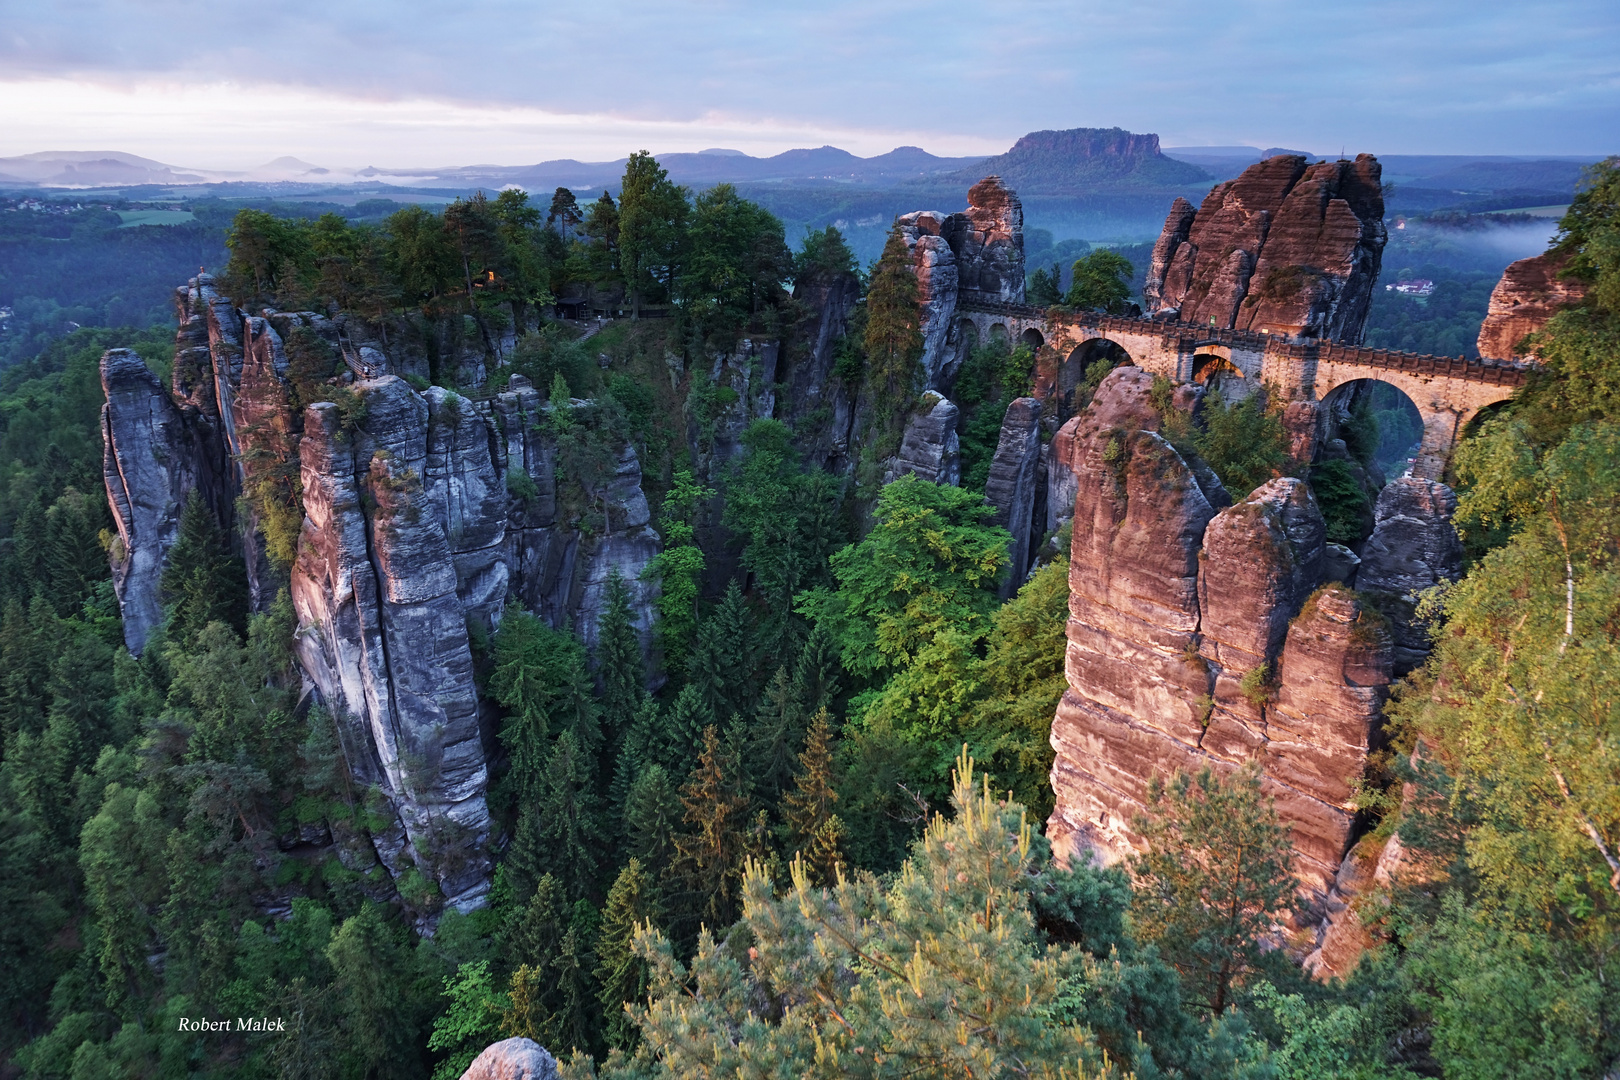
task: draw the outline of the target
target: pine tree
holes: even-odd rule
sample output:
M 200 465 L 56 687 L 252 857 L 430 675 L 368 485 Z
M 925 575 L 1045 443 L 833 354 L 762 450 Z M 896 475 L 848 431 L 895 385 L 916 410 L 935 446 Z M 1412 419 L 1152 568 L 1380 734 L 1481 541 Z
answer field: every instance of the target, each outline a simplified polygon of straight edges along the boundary
M 1292 871 L 1292 850 L 1286 827 L 1279 823 L 1273 803 L 1262 795 L 1259 770 L 1252 765 L 1225 779 L 1206 767 L 1193 777 L 1178 771 L 1168 783 L 1155 776 L 1148 788 L 1148 814 L 1137 817 L 1136 827 L 1149 846 L 1130 863 L 1139 884 L 1135 904 L 1136 924 L 1143 940 L 1157 944 L 1165 958 L 1180 972 L 1189 997 L 1217 1018 L 1232 1003 L 1234 987 L 1265 969 L 1264 942 L 1276 925 L 1286 922 L 1297 886 Z
M 616 879 L 608 895 L 597 945 L 595 974 L 607 1045 L 628 1051 L 633 1049 L 638 1031 L 624 1011 L 624 1004 L 646 1002 L 650 981 L 646 962 L 634 954 L 633 943 L 637 930 L 644 925 L 658 922 L 660 911 L 653 880 L 637 858 L 632 858 Z
M 675 834 L 682 810 L 679 796 L 668 772 L 660 764 L 654 763 L 646 766 L 635 780 L 626 799 L 623 820 L 626 851 L 639 862 L 653 881 L 660 879 L 675 857 Z
M 829 884 L 837 879 L 844 860 L 841 848 L 843 827 L 835 812 L 834 738 L 828 711 L 822 707 L 812 722 L 804 750 L 798 757 L 799 769 L 794 778 L 792 790 L 782 798 L 782 807 L 790 848 L 804 857 L 817 880 Z
M 694 940 L 700 923 L 716 930 L 730 925 L 738 914 L 745 837 L 749 816 L 749 805 L 740 792 L 739 762 L 726 753 L 717 730 L 712 725 L 704 729 L 699 764 L 680 791 L 684 828 L 675 838 L 676 857 L 669 871 L 674 886 L 671 895 L 672 917 L 685 932 L 682 939 Z

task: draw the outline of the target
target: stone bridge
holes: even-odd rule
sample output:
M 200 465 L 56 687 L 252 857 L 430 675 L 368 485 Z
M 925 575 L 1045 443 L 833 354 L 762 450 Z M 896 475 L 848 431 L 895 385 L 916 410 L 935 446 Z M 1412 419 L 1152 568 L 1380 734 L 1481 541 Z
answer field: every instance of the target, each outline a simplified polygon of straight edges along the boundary
M 964 295 L 957 305 L 954 338 L 965 347 L 973 341 L 1001 340 L 1033 346 L 1038 356 L 1035 395 L 1041 399 L 1069 398 L 1093 362 L 1123 357 L 1143 369 L 1177 381 L 1218 382 L 1229 400 L 1239 399 L 1266 385 L 1285 402 L 1284 422 L 1293 436 L 1293 454 L 1309 461 L 1321 440 L 1331 434 L 1335 413 L 1348 407 L 1351 388 L 1362 380 L 1382 381 L 1400 389 L 1420 411 L 1424 431 L 1413 475 L 1438 480 L 1463 427 L 1485 407 L 1506 400 L 1524 382 L 1532 365 L 1513 361 L 1430 356 L 1164 320 L 1110 316 L 1089 312 L 1067 313 Z

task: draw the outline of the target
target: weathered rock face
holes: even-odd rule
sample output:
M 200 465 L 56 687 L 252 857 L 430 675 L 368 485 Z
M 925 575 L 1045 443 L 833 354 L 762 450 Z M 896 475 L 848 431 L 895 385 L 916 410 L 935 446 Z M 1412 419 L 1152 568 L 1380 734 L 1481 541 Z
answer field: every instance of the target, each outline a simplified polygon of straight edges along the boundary
M 959 299 L 1022 302 L 1024 297 L 1023 214 L 1019 197 L 995 176 L 988 176 L 970 189 L 968 210 L 948 215 L 935 211 L 916 211 L 897 218 L 917 275 L 924 350 L 921 361 L 925 389 L 948 394 L 965 356 L 954 320 Z
M 125 643 L 137 656 L 163 616 L 159 585 L 168 552 L 178 537 L 179 522 L 188 494 L 197 487 L 197 465 L 191 453 L 192 439 L 180 410 L 142 359 L 131 350 L 120 349 L 107 352 L 101 360 L 101 377 L 107 399 L 100 413 L 104 443 L 104 477 L 118 536 L 110 552 L 114 586 L 122 608 Z
M 804 448 L 807 459 L 839 472 L 848 467 L 852 423 L 854 419 L 853 388 L 842 386 L 833 374 L 839 340 L 848 332 L 850 319 L 861 297 L 859 282 L 852 274 L 816 275 L 795 284 L 794 298 L 812 314 L 801 338 L 801 349 L 786 356 L 786 381 L 788 388 L 782 410 L 801 436 L 809 429 L 815 429 L 816 442 Z M 811 418 L 830 407 L 831 423 L 816 425 Z
M 959 360 L 956 349 L 947 347 L 959 293 L 959 275 L 956 257 L 947 238 L 942 234 L 948 219 L 934 211 L 918 211 L 899 217 L 897 221 L 911 254 L 918 283 L 918 297 L 923 348 L 921 359 L 925 390 L 938 390 L 954 379 Z
M 1105 378 L 1088 408 L 1063 432 L 1076 485 L 1066 668 L 1069 685 L 1052 725 L 1056 806 L 1047 831 L 1060 854 L 1088 850 L 1107 861 L 1121 857 L 1141 843 L 1133 826 L 1151 777 L 1209 766 L 1225 771 L 1258 760 L 1265 788 L 1294 832 L 1297 872 L 1316 898 L 1324 894 L 1352 835 L 1349 778 L 1358 775 L 1377 730 L 1383 691 L 1389 680 L 1389 642 L 1377 617 L 1364 615 L 1354 594 L 1337 586 L 1321 589 L 1325 544 L 1323 522 L 1306 484 L 1287 478 L 1270 482 L 1227 510 L 1224 490 L 1156 433 L 1159 418 L 1148 397 L 1152 380 L 1141 370 L 1124 366 Z M 1265 665 L 1272 677 L 1246 687 L 1243 676 Z
M 910 473 L 930 482 L 956 485 L 960 483 L 959 436 L 955 431 L 960 409 L 948 399 L 934 395 L 935 400 L 929 405 L 925 397 L 924 410 L 913 415 L 907 423 L 899 452 L 889 463 L 884 475 L 884 484 Z
M 248 318 L 218 297 L 205 277 L 181 292 L 175 387 L 167 392 L 134 354 L 115 350 L 103 359 L 105 476 L 120 536 L 111 553 L 129 646 L 138 651 L 161 615 L 158 582 L 188 494 L 200 490 L 223 524 L 236 525 L 256 594 L 266 602 L 285 584 L 300 619 L 295 648 L 303 674 L 335 716 L 355 780 L 385 792 L 395 817 L 361 837 L 331 835 L 347 864 L 370 865 L 357 849 L 367 843 L 395 878 L 413 864 L 436 881 L 449 903 L 462 908 L 477 904 L 488 889 L 486 770 L 470 634 L 495 630 L 512 597 L 555 625 L 570 624 L 593 645 L 613 572 L 624 579 L 645 648 L 650 649 L 655 589 L 640 574 L 658 550 L 634 447 L 619 447 L 616 461 L 589 484 L 559 487 L 556 443 L 547 420 L 550 408 L 525 378 L 515 377 L 507 391 L 477 403 L 439 386 L 420 394 L 392 373 L 380 343 L 319 314 L 271 312 Z M 233 522 L 234 499 L 290 468 L 301 478 L 302 495 L 286 531 L 291 569 L 272 569 L 256 510 Z M 344 402 L 295 407 L 299 395 L 319 395 L 325 385 Z M 580 423 L 590 424 L 591 402 L 573 402 Z M 340 373 L 321 382 L 322 364 Z
M 1001 589 L 1004 598 L 1012 595 L 1024 581 L 1029 565 L 1036 504 L 1042 494 L 1041 446 L 1040 435 L 1041 403 L 1033 398 L 1017 398 L 1010 404 L 1004 417 L 997 448 L 991 462 L 985 489 L 986 500 L 997 510 L 992 522 L 1008 529 L 1012 536 L 1009 574 Z
M 298 648 L 301 665 L 341 723 L 363 732 L 379 781 L 400 814 L 415 863 L 436 878 L 450 903 L 466 909 L 487 891 L 488 864 L 477 854 L 489 829 L 484 797 L 487 780 L 467 624 L 449 539 L 450 502 L 442 474 L 433 488 L 426 482 L 430 441 L 445 444 L 447 437 L 430 438 L 428 403 L 395 376 L 356 384 L 366 409 L 361 425 L 345 431 L 336 405 L 318 404 L 308 408 L 300 451 L 306 518 L 290 587 L 299 619 Z
M 557 1080 L 559 1074 L 555 1058 L 545 1049 L 528 1038 L 508 1038 L 491 1045 L 478 1055 L 463 1074 L 460 1080 Z
M 1184 199 L 1175 201 L 1155 249 L 1143 291 L 1148 313 L 1203 324 L 1213 319 L 1216 326 L 1359 342 L 1387 235 L 1384 225 L 1380 167 L 1375 157 L 1363 154 L 1352 160 L 1307 165 L 1304 157 L 1280 155 L 1250 167 L 1239 178 L 1217 185 L 1194 213 Z
M 1365 545 L 1356 578 L 1357 588 L 1380 595 L 1393 625 L 1396 670 L 1403 673 L 1420 664 L 1430 648 L 1427 634 L 1416 618 L 1416 594 L 1441 582 L 1455 580 L 1460 576 L 1462 551 L 1452 520 L 1457 506 L 1456 494 L 1443 483 L 1407 476 L 1388 483 L 1379 494 L 1375 508 L 1376 525 Z
M 1520 342 L 1528 335 L 1539 331 L 1558 310 L 1581 302 L 1588 288 L 1583 281 L 1558 276 L 1568 263 L 1568 255 L 1550 252 L 1510 264 L 1493 290 L 1478 339 L 1479 354 L 1483 357 L 1509 359 L 1515 356 Z
M 964 212 L 951 215 L 945 224 L 945 235 L 956 258 L 960 290 L 967 297 L 1023 303 L 1025 286 L 1022 205 L 1016 193 L 1006 187 L 998 176 L 991 175 L 969 189 L 969 208 Z

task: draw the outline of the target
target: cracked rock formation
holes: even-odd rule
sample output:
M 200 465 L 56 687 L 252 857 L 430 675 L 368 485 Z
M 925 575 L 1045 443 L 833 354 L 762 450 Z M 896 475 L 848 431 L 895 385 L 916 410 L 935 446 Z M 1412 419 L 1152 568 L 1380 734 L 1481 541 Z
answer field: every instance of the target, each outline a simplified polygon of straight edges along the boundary
M 1460 576 L 1462 551 L 1452 520 L 1458 504 L 1454 491 L 1440 482 L 1413 477 L 1402 477 L 1387 484 L 1379 493 L 1375 507 L 1375 527 L 1363 550 L 1356 578 L 1357 588 L 1380 596 L 1394 635 L 1396 671 L 1403 673 L 1412 669 L 1427 656 L 1430 645 L 1426 631 L 1416 618 L 1417 594 L 1442 582 L 1455 580 Z
M 1111 372 L 1065 439 L 1075 485 L 1065 691 L 1052 726 L 1056 804 L 1047 833 L 1063 856 L 1085 851 L 1110 862 L 1141 844 L 1133 822 L 1152 776 L 1209 766 L 1226 773 L 1254 760 L 1294 839 L 1297 871 L 1312 901 L 1325 896 L 1352 837 L 1351 786 L 1375 740 L 1390 666 L 1389 641 L 1381 620 L 1364 612 L 1355 594 L 1339 585 L 1320 589 L 1325 549 L 1323 521 L 1306 484 L 1289 478 L 1271 481 L 1229 508 L 1223 488 L 1158 434 L 1159 415 L 1148 400 L 1152 377 L 1130 366 Z
M 1509 359 L 1516 356 L 1518 347 L 1525 337 L 1540 330 L 1558 310 L 1581 302 L 1588 288 L 1581 280 L 1558 276 L 1568 262 L 1568 255 L 1550 252 L 1510 264 L 1493 290 L 1477 342 L 1479 354 L 1483 357 Z
M 945 215 L 932 211 L 918 211 L 899 217 L 897 222 L 911 255 L 918 286 L 918 298 L 923 349 L 920 362 L 926 390 L 939 390 L 953 380 L 959 365 L 958 350 L 946 347 L 952 329 L 960 285 L 956 256 L 944 232 L 948 220 Z
M 1012 536 L 1009 553 L 1010 573 L 1001 588 L 1003 598 L 1010 597 L 1024 581 L 1029 565 L 1037 500 L 1044 492 L 1040 490 L 1044 476 L 1040 467 L 1042 445 L 1040 439 L 1041 402 L 1034 398 L 1017 398 L 1008 406 L 1001 429 L 997 448 L 992 458 L 985 489 L 986 500 L 997 510 L 991 522 L 1008 529 Z
M 964 296 L 1017 303 L 1023 303 L 1025 285 L 1022 205 L 1016 193 L 1007 187 L 998 176 L 990 175 L 968 190 L 969 206 L 966 211 L 950 215 L 945 224 L 945 236 L 954 254 L 958 268 L 959 288 Z
M 190 454 L 191 438 L 179 408 L 141 358 L 129 349 L 109 350 L 101 359 L 101 376 L 106 399 L 100 414 L 104 443 L 104 479 L 118 535 L 110 551 L 111 571 L 122 611 L 125 642 L 131 652 L 139 656 L 151 632 L 163 618 L 159 586 L 167 553 L 178 538 L 179 522 L 188 495 L 197 485 L 197 465 Z
M 1374 156 L 1364 154 L 1351 161 L 1307 163 L 1305 157 L 1280 155 L 1249 167 L 1240 177 L 1215 186 L 1196 212 L 1184 198 L 1175 200 L 1155 248 L 1143 291 L 1147 314 L 1222 327 L 1359 342 L 1387 235 L 1383 220 L 1380 165 Z
M 968 210 L 951 214 L 925 210 L 905 214 L 895 220 L 907 245 L 918 282 L 923 350 L 921 362 L 926 390 L 948 393 L 965 358 L 954 319 L 959 300 L 1024 302 L 1023 208 L 1016 193 L 1004 185 L 998 176 L 988 176 L 970 188 Z
M 932 403 L 925 397 L 923 409 L 911 417 L 904 432 L 900 449 L 894 458 L 889 460 L 884 476 L 884 484 L 909 474 L 930 482 L 956 486 L 960 483 L 959 436 L 955 431 L 960 409 L 948 399 L 930 394 Z
M 640 573 L 659 550 L 633 445 L 619 446 L 599 478 L 561 491 L 549 404 L 519 375 L 505 391 L 476 401 L 439 386 L 419 393 L 390 370 L 391 358 L 357 319 L 272 311 L 251 317 L 230 307 L 204 275 L 177 293 L 180 315 L 173 386 L 166 390 L 133 353 L 114 349 L 103 360 L 105 480 L 119 535 L 110 553 L 129 648 L 138 652 L 161 616 L 159 583 L 186 499 L 195 489 L 234 536 L 249 572 L 253 604 L 262 608 L 287 586 L 300 620 L 295 649 L 304 677 L 336 719 L 355 781 L 381 789 L 392 809 L 362 836 L 335 824 L 320 833 L 349 866 L 383 865 L 396 880 L 413 865 L 436 881 L 448 904 L 463 909 L 479 904 L 488 889 L 486 767 L 471 647 L 472 635 L 495 630 L 513 598 L 556 626 L 570 624 L 593 645 L 613 572 L 624 579 L 644 649 L 650 649 L 655 589 Z M 588 427 L 591 402 L 570 403 Z

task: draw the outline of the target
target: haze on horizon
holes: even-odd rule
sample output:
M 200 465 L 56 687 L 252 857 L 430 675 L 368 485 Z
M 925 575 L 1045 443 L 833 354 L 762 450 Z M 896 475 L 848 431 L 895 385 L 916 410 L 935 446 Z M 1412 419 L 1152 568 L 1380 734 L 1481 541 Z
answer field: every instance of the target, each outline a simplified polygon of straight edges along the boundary
M 0 157 L 49 150 L 120 150 L 196 169 L 250 168 L 287 154 L 325 166 L 437 167 L 478 163 L 513 165 L 552 159 L 610 160 L 642 147 L 661 153 L 724 146 L 759 155 L 830 143 L 865 156 L 912 144 L 939 155 L 999 154 L 1025 131 L 1108 125 L 1159 134 L 1164 145 L 1287 145 L 1322 152 L 1602 155 L 1620 149 L 1620 4 L 1582 0 L 1498 7 L 1460 0 L 1380 0 L 1359 4 L 1239 0 L 1220 9 L 1186 0 L 1131 5 L 1017 0 L 997 5 L 836 0 L 793 10 L 721 0 L 609 0 L 592 6 L 493 0 L 471 13 L 423 3 L 215 3 L 92 0 L 76 5 L 11 5 L 0 38 Z

